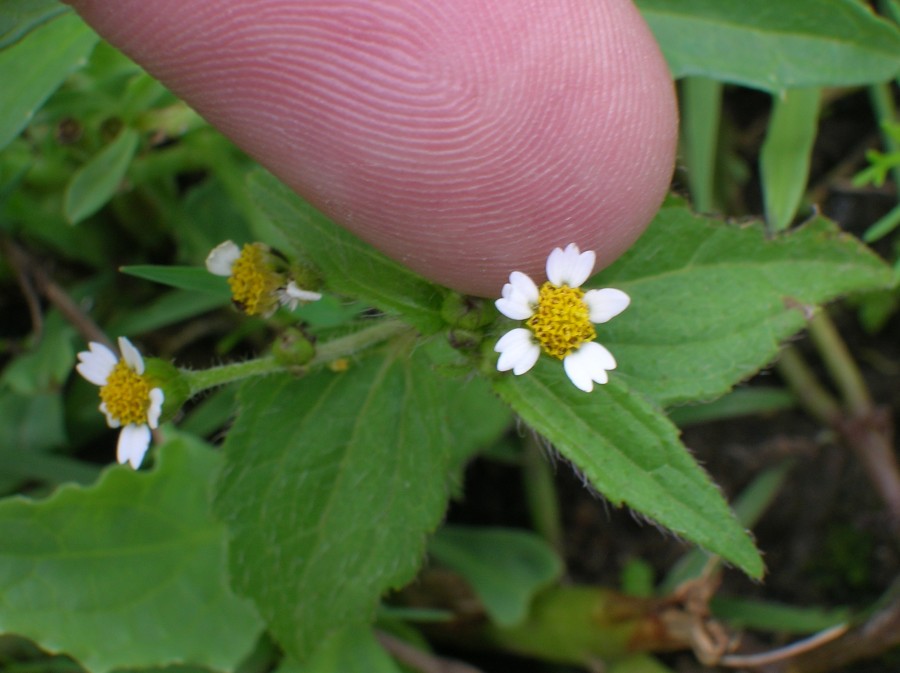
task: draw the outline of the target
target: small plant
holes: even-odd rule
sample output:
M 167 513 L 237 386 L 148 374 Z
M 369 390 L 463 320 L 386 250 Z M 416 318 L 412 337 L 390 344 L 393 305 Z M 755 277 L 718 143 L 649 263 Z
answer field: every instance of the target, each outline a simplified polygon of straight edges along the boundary
M 98 673 L 184 664 L 199 670 L 309 672 L 430 670 L 420 633 L 578 666 L 623 665 L 622 670 L 666 671 L 652 652 L 690 648 L 703 663 L 750 667 L 792 658 L 795 671 L 825 670 L 844 661 L 832 649 L 865 625 L 842 607 L 789 613 L 748 600 L 727 605 L 715 595 L 725 564 L 760 582 L 770 572 L 749 530 L 789 478 L 787 467 L 762 472 L 732 505 L 684 444 L 676 420 L 693 412 L 721 418 L 798 404 L 856 452 L 896 526 L 900 527 L 900 481 L 886 412 L 873 399 L 850 350 L 822 306 L 851 294 L 896 292 L 896 271 L 881 256 L 817 211 L 800 217 L 825 87 L 869 86 L 885 131 L 886 153 L 872 151 L 856 185 L 896 180 L 898 135 L 887 80 L 900 72 L 900 32 L 892 21 L 893 1 L 878 16 L 854 0 L 755 3 L 645 0 L 638 3 L 681 84 L 682 149 L 692 205 L 673 193 L 636 244 L 611 265 L 594 273 L 594 254 L 575 245 L 548 251 L 547 282 L 540 284 L 515 269 L 494 301 L 465 296 L 418 276 L 333 223 L 245 156 L 136 65 L 98 39 L 73 13 L 50 1 L 0 6 L 0 82 L 17 96 L 0 109 L 0 239 L 5 321 L 0 392 L 0 621 L 0 661 L 12 671 L 25 659 L 51 670 L 80 666 Z M 550 447 L 613 507 L 624 506 L 695 547 L 658 587 L 647 564 L 632 562 L 631 587 L 562 584 L 561 533 L 553 495 L 532 507 L 537 533 L 442 524 L 473 457 L 508 454 L 538 483 L 552 483 L 539 447 Z M 744 216 L 719 165 L 731 152 L 721 131 L 723 82 L 772 93 L 772 112 L 759 160 L 765 218 L 735 225 L 707 212 Z M 824 630 L 798 650 L 759 657 L 732 651 L 741 625 L 798 634 Z M 763 398 L 737 386 L 774 363 L 787 387 Z M 834 386 L 829 390 L 790 339 L 806 328 Z M 436 599 L 459 581 L 476 617 Z M 869 242 L 890 234 L 900 219 L 890 214 L 863 236 Z M 887 646 L 873 638 L 856 656 L 879 654 Z M 39 78 L 26 65 L 43 53 Z M 446 622 L 473 627 L 460 637 Z M 728 45 L 704 38 L 720 30 Z

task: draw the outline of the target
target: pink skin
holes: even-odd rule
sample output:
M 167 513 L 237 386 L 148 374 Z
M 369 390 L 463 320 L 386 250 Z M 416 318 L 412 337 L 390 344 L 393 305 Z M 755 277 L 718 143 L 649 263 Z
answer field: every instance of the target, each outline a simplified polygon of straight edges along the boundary
M 663 199 L 673 168 L 677 121 L 671 78 L 653 37 L 629 0 L 77 0 L 71 4 L 99 33 L 144 66 L 247 152 L 332 218 L 394 258 L 431 279 L 470 294 L 497 296 L 510 271 L 523 270 L 541 282 L 546 258 L 552 248 L 573 242 L 597 252 L 599 268 L 609 264 L 637 239 Z

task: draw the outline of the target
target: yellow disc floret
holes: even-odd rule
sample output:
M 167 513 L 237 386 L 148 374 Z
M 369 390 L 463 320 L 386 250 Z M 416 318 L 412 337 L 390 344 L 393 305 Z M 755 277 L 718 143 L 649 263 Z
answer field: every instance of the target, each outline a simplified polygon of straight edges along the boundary
M 234 262 L 228 281 L 235 304 L 248 315 L 267 314 L 277 306 L 277 292 L 282 280 L 281 276 L 272 269 L 267 259 L 267 254 L 261 245 L 247 244 L 242 249 L 240 257 Z
M 579 289 L 566 286 L 557 286 L 548 281 L 541 286 L 539 293 L 538 307 L 533 315 L 527 320 L 527 324 L 544 351 L 555 358 L 563 359 L 586 342 L 596 339 L 596 330 L 590 319 L 588 307 L 583 298 L 585 293 Z
M 143 376 L 136 373 L 124 360 L 119 360 L 107 378 L 107 382 L 100 390 L 100 396 L 109 416 L 119 421 L 122 425 L 137 424 L 144 424 L 148 422 L 147 414 L 151 403 L 150 394 L 150 386 Z

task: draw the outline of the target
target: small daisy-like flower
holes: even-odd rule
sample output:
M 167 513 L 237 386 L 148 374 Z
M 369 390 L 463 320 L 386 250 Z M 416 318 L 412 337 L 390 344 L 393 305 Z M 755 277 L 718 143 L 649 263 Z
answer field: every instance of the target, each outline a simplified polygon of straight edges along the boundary
M 538 288 L 528 275 L 518 271 L 512 272 L 500 298 L 495 303 L 498 310 L 510 319 L 526 321 L 527 327 L 515 328 L 501 337 L 493 349 L 500 354 L 497 366 L 498 371 L 512 371 L 516 375 L 524 374 L 534 366 L 542 351 L 562 361 L 566 374 L 575 386 L 586 392 L 592 392 L 594 383 L 605 384 L 608 380 L 608 372 L 616 367 L 616 360 L 606 348 L 597 342 L 595 324 L 605 323 L 626 309 L 630 302 L 629 296 L 621 290 L 609 288 L 584 291 L 579 288 L 590 277 L 595 261 L 595 253 L 591 251 L 581 252 L 573 242 L 564 249 L 556 248 L 549 255 L 546 266 L 548 280 Z
M 227 277 L 235 305 L 248 315 L 270 316 L 281 305 L 287 306 L 292 310 L 301 302 L 315 301 L 321 298 L 321 294 L 300 289 L 283 269 L 286 263 L 267 246 L 261 243 L 245 244 L 241 249 L 233 241 L 225 241 L 212 250 L 206 260 L 207 270 L 216 275 Z
M 129 463 L 135 470 L 139 467 L 150 444 L 151 430 L 157 428 L 165 394 L 161 388 L 151 386 L 144 374 L 145 370 L 144 361 L 139 351 L 124 337 L 119 337 L 118 344 L 122 356 L 120 360 L 107 346 L 94 342 L 89 343 L 89 350 L 78 353 L 77 371 L 90 382 L 100 387 L 101 403 L 99 407 L 106 417 L 109 428 L 122 428 L 117 445 L 117 459 L 119 463 Z

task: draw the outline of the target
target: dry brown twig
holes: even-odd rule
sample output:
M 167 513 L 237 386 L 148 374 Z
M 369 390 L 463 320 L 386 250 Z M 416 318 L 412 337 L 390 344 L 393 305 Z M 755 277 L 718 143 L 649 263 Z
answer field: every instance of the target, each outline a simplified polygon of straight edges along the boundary
M 35 289 L 60 311 L 64 317 L 80 333 L 84 340 L 98 342 L 113 349 L 113 344 L 103 331 L 82 309 L 78 304 L 47 272 L 38 261 L 24 248 L 7 236 L 3 236 L 0 240 L 0 247 L 12 266 L 28 303 L 35 335 L 40 337 L 42 321 L 39 303 L 35 294 Z

